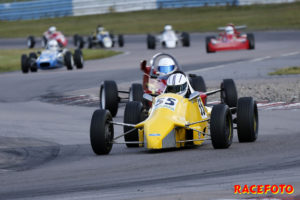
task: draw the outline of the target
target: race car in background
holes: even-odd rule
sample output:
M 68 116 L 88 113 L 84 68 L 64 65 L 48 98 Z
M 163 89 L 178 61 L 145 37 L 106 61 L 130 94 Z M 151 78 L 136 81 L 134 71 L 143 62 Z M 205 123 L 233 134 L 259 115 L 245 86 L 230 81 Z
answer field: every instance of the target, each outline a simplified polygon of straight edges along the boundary
M 47 45 L 48 41 L 52 40 L 56 40 L 58 43 L 60 47 L 66 47 L 68 43 L 68 41 L 67 39 L 61 32 L 57 31 L 55 26 L 51 26 L 43 35 L 41 39 L 41 45 L 44 49 Z M 34 48 L 36 41 L 34 36 L 29 36 L 27 39 L 27 44 L 28 48 Z
M 160 35 L 156 36 L 149 34 L 147 36 L 147 48 L 150 49 L 155 49 L 156 47 L 156 43 L 160 43 L 162 47 L 167 48 L 176 48 L 178 45 L 180 39 L 182 43 L 182 46 L 187 47 L 191 46 L 190 45 L 190 37 L 188 33 L 187 32 L 183 32 L 180 34 L 175 34 L 177 33 L 173 30 L 171 25 L 166 25 L 164 28 L 164 30 Z
M 145 100 L 151 102 L 151 107 L 146 113 L 141 102 L 132 101 L 127 103 L 125 107 L 123 122 L 117 122 L 113 121 L 112 116 L 109 110 L 101 109 L 94 111 L 91 121 L 90 130 L 90 140 L 93 151 L 97 155 L 109 154 L 112 148 L 113 144 L 126 144 L 127 147 L 143 147 L 150 150 L 158 150 L 172 148 L 180 148 L 188 146 L 197 146 L 202 145 L 204 141 L 211 140 L 212 146 L 216 149 L 225 149 L 231 146 L 233 138 L 233 130 L 237 128 L 237 133 L 239 142 L 254 142 L 258 136 L 258 127 L 259 123 L 258 118 L 257 104 L 252 97 L 244 97 L 237 99 L 237 93 L 233 93 L 235 89 L 231 84 L 225 86 L 225 96 L 229 101 L 220 104 L 212 105 L 205 105 L 203 101 L 203 97 L 200 92 L 196 91 L 192 88 L 186 75 L 179 73 L 172 74 L 167 81 L 167 87 L 162 94 L 156 97 L 146 94 L 143 96 Z M 119 125 L 123 126 L 123 133 L 116 137 L 114 135 L 114 125 Z M 203 93 L 205 96 L 214 94 L 223 90 L 221 89 Z M 117 141 L 120 137 L 124 137 L 124 142 Z
M 166 81 L 169 76 L 173 73 L 177 71 L 183 71 L 182 67 L 180 66 L 175 58 L 169 54 L 163 53 L 159 53 L 154 55 L 150 61 L 150 66 L 147 66 L 147 61 L 143 60 L 140 64 L 140 68 L 143 73 L 143 84 L 137 83 L 132 83 L 128 91 L 119 91 L 116 82 L 112 80 L 106 80 L 101 83 L 99 96 L 100 100 L 100 108 L 109 110 L 112 116 L 116 116 L 118 110 L 118 106 L 120 102 L 134 101 L 143 102 L 145 107 L 145 108 L 149 109 L 151 105 L 147 102 L 143 101 L 143 94 L 145 93 L 149 94 L 153 96 L 157 96 L 161 94 L 164 90 L 166 86 Z M 189 78 L 193 88 L 197 91 L 206 92 L 206 86 L 203 78 L 194 74 L 189 74 Z M 128 97 L 122 97 L 118 93 L 128 94 Z
M 87 47 L 89 48 L 98 47 L 96 46 L 103 48 L 111 48 L 115 46 L 115 43 L 118 43 L 119 48 L 124 46 L 124 36 L 121 34 L 118 35 L 117 40 L 114 35 L 115 34 L 110 33 L 104 29 L 101 24 L 97 28 L 95 33 L 94 33 L 90 36 L 88 36 L 87 41 Z M 74 38 L 74 45 L 78 47 L 79 48 L 83 48 L 85 43 L 83 37 L 77 34 L 75 34 L 73 38 Z
M 240 33 L 238 30 L 246 28 L 246 26 L 234 26 L 233 24 L 229 24 L 225 27 L 219 27 L 218 30 L 222 31 L 217 37 L 215 36 L 210 36 L 206 37 L 206 52 L 209 53 L 213 53 L 217 51 L 236 50 L 240 50 L 247 49 L 251 50 L 255 49 L 255 42 L 254 35 L 251 33 Z
M 23 73 L 28 73 L 29 71 L 33 72 L 37 72 L 39 70 L 37 69 L 44 70 L 53 69 L 57 68 L 61 68 L 65 66 L 68 70 L 72 70 L 75 62 L 77 69 L 82 69 L 83 67 L 83 57 L 82 53 L 80 49 L 76 49 L 73 57 L 71 52 L 69 50 L 60 48 L 58 42 L 55 40 L 50 40 L 47 45 L 46 49 L 44 51 L 35 53 L 36 52 L 31 52 L 28 57 L 25 53 L 21 57 L 21 69 Z M 41 54 L 38 56 L 36 55 Z

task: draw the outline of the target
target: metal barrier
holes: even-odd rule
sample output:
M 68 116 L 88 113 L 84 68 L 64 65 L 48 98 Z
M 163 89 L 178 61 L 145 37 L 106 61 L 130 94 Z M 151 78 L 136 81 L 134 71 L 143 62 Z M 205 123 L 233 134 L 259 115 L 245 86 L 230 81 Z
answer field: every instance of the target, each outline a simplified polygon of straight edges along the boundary
M 255 4 L 287 3 L 298 1 L 299 0 L 32 0 L 30 1 L 26 1 L 7 3 L 0 3 L 0 20 L 22 20 L 46 18 L 50 18 L 66 16 L 75 16 L 97 14 L 116 12 L 121 12 L 167 8 L 195 7 L 208 6 L 235 6 Z
M 26 20 L 31 19 L 50 18 L 66 16 L 70 16 L 73 14 L 72 9 L 72 0 L 39 0 L 35 1 L 21 2 L 8 3 L 0 4 L 0 19 L 3 20 Z

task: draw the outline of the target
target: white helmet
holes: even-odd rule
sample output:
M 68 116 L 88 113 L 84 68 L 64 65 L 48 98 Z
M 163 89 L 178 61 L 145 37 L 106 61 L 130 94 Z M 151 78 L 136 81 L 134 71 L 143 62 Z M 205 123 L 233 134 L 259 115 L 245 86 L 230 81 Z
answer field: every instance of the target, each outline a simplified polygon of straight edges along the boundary
M 187 93 L 188 89 L 188 84 L 187 79 L 185 75 L 181 73 L 176 73 L 169 76 L 169 78 L 167 80 L 167 85 L 165 91 L 167 93 L 175 93 L 183 96 Z
M 57 41 L 55 40 L 50 40 L 47 45 L 47 49 L 50 50 L 55 50 L 59 49 L 59 46 Z
M 225 30 L 226 34 L 233 35 L 234 34 L 234 30 L 232 26 L 226 26 Z
M 172 30 L 172 26 L 170 25 L 165 25 L 164 30 L 167 31 Z
M 48 29 L 49 33 L 54 34 L 52 33 L 56 32 L 56 27 L 54 26 L 52 26 Z
M 166 57 L 161 59 L 160 59 L 158 63 L 158 72 L 161 74 L 166 75 L 170 74 L 176 70 L 176 68 L 174 60 L 168 57 Z

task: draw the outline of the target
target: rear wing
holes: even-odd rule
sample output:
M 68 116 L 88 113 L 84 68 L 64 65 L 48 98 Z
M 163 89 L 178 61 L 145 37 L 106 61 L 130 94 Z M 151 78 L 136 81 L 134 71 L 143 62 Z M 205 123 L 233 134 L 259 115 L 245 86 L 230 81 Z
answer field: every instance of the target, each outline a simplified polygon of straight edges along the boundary
M 244 29 L 248 27 L 246 25 L 242 25 L 240 26 L 234 26 L 234 29 L 237 30 Z M 218 29 L 216 30 L 223 31 L 224 31 L 226 27 L 218 27 Z

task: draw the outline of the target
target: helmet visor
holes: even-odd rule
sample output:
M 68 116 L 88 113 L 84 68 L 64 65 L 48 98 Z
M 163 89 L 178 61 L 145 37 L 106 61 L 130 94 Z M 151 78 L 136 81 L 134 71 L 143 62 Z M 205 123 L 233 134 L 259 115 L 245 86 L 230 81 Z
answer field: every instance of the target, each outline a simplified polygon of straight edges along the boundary
M 169 66 L 159 66 L 158 69 L 159 72 L 167 74 L 168 73 L 174 70 L 175 68 L 175 66 L 173 65 Z
M 166 92 L 169 93 L 179 93 L 186 90 L 187 86 L 187 83 L 185 83 L 181 85 L 168 85 L 166 89 Z

